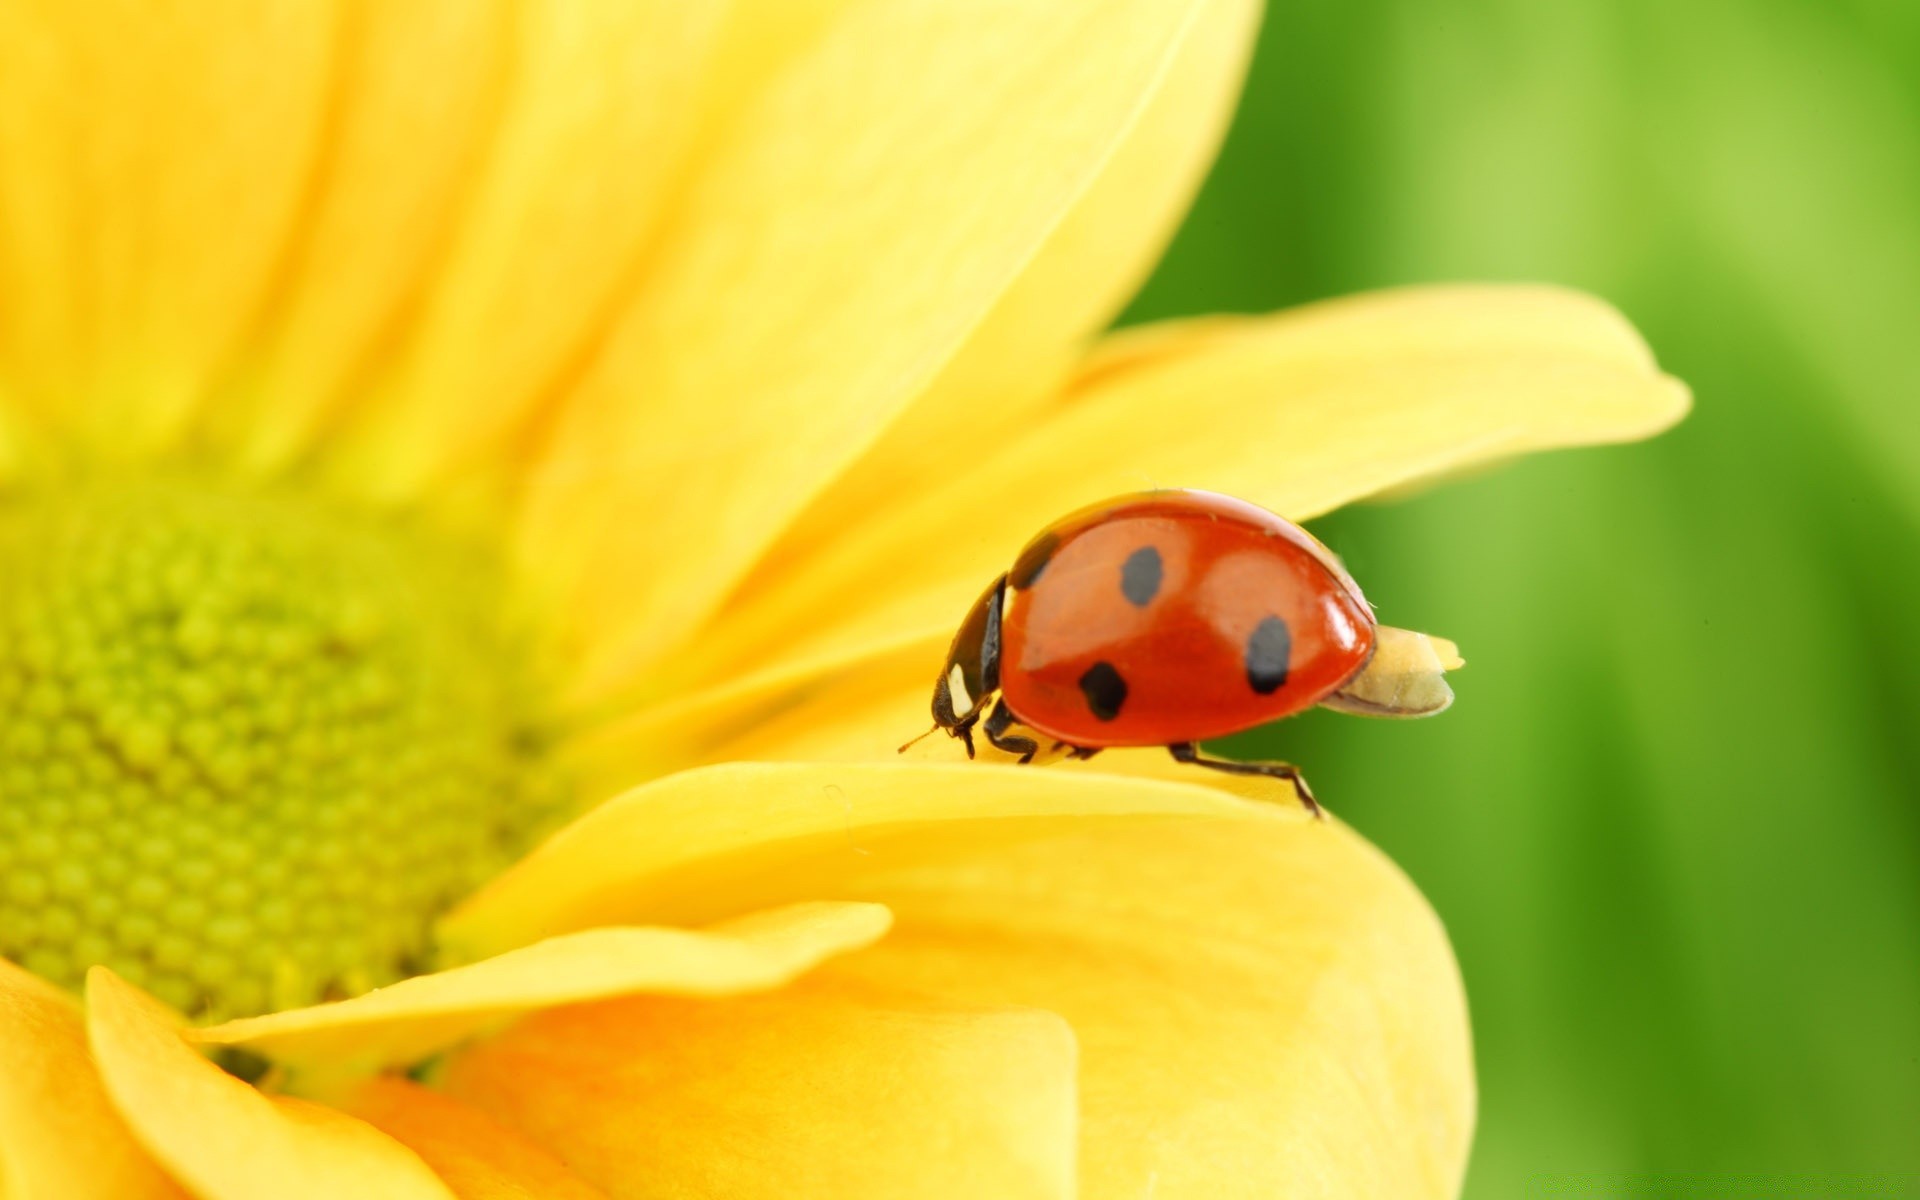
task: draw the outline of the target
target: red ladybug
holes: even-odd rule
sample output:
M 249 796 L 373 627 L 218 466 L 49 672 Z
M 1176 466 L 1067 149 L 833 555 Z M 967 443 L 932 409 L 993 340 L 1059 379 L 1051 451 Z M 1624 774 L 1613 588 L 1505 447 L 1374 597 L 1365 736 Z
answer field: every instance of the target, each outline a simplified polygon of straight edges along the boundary
M 1315 814 L 1319 808 L 1297 767 L 1283 763 L 1246 763 L 1203 757 L 1196 745 L 1322 705 L 1373 715 L 1416 716 L 1438 711 L 1452 699 L 1439 674 L 1455 664 L 1450 645 L 1377 625 L 1363 593 L 1330 552 L 1303 529 L 1257 506 L 1221 494 L 1169 489 L 1120 497 L 1068 515 L 1037 535 L 974 604 L 953 641 L 931 699 L 935 726 L 964 741 L 971 758 L 976 723 L 992 745 L 1030 763 L 1040 746 L 1017 725 L 1084 759 L 1107 747 L 1166 746 L 1175 759 L 1223 771 L 1285 779 Z M 1390 662 L 1373 665 L 1383 634 L 1395 640 Z

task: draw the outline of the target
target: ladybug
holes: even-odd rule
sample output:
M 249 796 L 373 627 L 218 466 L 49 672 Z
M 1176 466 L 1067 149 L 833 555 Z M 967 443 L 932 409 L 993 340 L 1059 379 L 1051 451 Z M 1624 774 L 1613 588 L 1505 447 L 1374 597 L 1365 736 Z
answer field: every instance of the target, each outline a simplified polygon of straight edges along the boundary
M 992 746 L 1030 763 L 1041 747 L 1032 732 L 1079 759 L 1112 747 L 1165 746 L 1176 760 L 1213 769 L 1285 780 L 1315 816 L 1320 809 L 1298 768 L 1288 763 L 1231 761 L 1206 757 L 1197 745 L 1323 705 L 1372 716 L 1424 716 L 1446 707 L 1453 695 L 1439 675 L 1459 663 L 1449 643 L 1378 625 L 1361 590 L 1329 550 L 1299 526 L 1248 502 L 1199 490 L 1160 490 L 1118 497 L 1069 514 L 1037 534 L 973 605 L 952 642 L 931 699 L 935 727 L 963 741 L 972 758 L 976 725 Z

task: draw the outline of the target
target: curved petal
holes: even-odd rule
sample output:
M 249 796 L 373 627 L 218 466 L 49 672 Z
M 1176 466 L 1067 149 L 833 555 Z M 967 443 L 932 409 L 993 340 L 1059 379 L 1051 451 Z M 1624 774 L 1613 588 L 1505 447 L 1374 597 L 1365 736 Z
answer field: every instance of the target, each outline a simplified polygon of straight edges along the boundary
M 70 996 L 6 961 L 0 959 L 0 1181 L 9 1200 L 69 1200 L 74 1197 L 110 1197 L 116 1200 L 171 1200 L 184 1195 L 137 1144 L 107 1098 L 89 1056 L 82 1014 Z
M 515 12 L 512 71 L 495 132 L 406 342 L 382 376 L 366 386 L 378 402 L 365 405 L 339 470 L 343 479 L 384 496 L 414 494 L 439 474 L 495 447 L 578 364 L 628 291 L 691 151 L 704 107 L 703 91 L 726 6 L 662 0 L 599 5 L 543 0 Z
M 1257 0 L 1212 0 L 1203 7 L 1150 101 L 1091 187 L 939 376 L 782 537 L 775 549 L 824 544 L 879 505 L 986 454 L 1028 420 L 1069 375 L 1090 341 L 1113 320 L 1159 258 L 1210 165 L 1234 109 L 1261 10 Z M 778 561 L 760 564 L 740 588 L 751 593 L 760 578 L 783 570 Z
M 452 1095 L 547 1146 L 581 1173 L 616 1195 L 680 1195 L 857 1200 L 901 1197 L 1066 1200 L 1074 1195 L 1075 1052 L 1072 1032 L 1052 1013 L 931 1003 L 865 987 L 804 984 L 765 996 L 712 1001 L 639 998 L 546 1012 L 450 1061 L 443 1085 Z
M 102 967 L 93 968 L 87 980 L 87 1018 L 92 1051 L 108 1093 L 140 1142 L 202 1200 L 255 1200 L 263 1195 L 292 1200 L 336 1200 L 344 1196 L 378 1196 L 395 1200 L 451 1200 L 452 1194 L 413 1152 L 364 1123 L 329 1108 L 290 1098 L 265 1096 L 196 1053 L 182 1037 L 170 1012 Z
M 191 1040 L 203 1044 L 243 1046 L 281 1062 L 335 1075 L 358 1074 L 416 1062 L 481 1030 L 531 1010 L 641 992 L 720 996 L 780 986 L 832 955 L 869 944 L 886 932 L 889 915 L 879 906 L 817 903 L 792 906 L 703 932 L 660 928 L 597 928 L 550 939 L 473 964 L 413 978 L 344 1001 L 233 1021 L 190 1033 Z
M 1262 823 L 1242 827 L 1188 822 L 1153 830 L 1105 828 L 945 863 L 880 869 L 846 883 L 848 890 L 886 900 L 900 914 L 898 937 L 846 961 L 845 971 L 963 1002 L 1016 1003 L 1057 1011 L 1072 1024 L 1082 1048 L 1081 1194 L 1087 1198 L 1378 1197 L 1440 1200 L 1458 1195 L 1473 1122 L 1474 1095 L 1468 1028 L 1460 981 L 1439 923 L 1409 882 L 1379 853 L 1334 823 Z
M 676 680 L 714 680 L 803 658 L 825 659 L 865 646 L 950 631 L 982 588 L 1039 527 L 1060 514 L 1111 495 L 1157 486 L 1201 486 L 1238 495 L 1298 520 L 1358 498 L 1532 450 L 1645 437 L 1683 416 L 1689 402 L 1683 385 L 1659 372 L 1639 337 L 1615 311 L 1589 297 L 1552 288 L 1490 285 L 1414 288 L 1325 303 L 1267 318 L 1214 319 L 1126 333 L 1087 363 L 1052 415 L 990 456 L 874 511 L 870 518 L 799 558 L 791 575 L 766 582 L 694 642 L 685 660 L 664 667 Z
M 344 10 L 332 5 L 262 4 L 241 0 L 183 6 L 123 3 L 109 12 L 54 0 L 27 0 L 0 9 L 0 372 L 42 416 L 65 424 L 94 448 L 125 456 L 155 449 L 178 433 L 269 298 L 325 134 Z
M 715 604 L 775 535 L 953 355 L 1091 182 L 1133 122 L 1183 35 L 1199 0 L 1066 0 L 1050 4 L 940 0 L 855 6 L 747 108 L 711 155 L 663 235 L 646 284 L 574 396 L 531 486 L 518 543 L 522 557 L 594 647 L 589 693 L 675 642 Z
M 546 1150 L 466 1104 L 399 1078 L 378 1078 L 355 1089 L 344 1098 L 341 1107 L 414 1150 L 461 1200 L 605 1200 L 604 1193 L 586 1182 Z
M 754 897 L 779 896 L 777 903 L 836 896 L 832 884 L 853 863 L 912 861 L 1012 843 L 1094 821 L 1161 823 L 1174 818 L 1255 821 L 1300 819 L 1298 814 L 1249 804 L 1204 787 L 1131 780 L 1120 786 L 1088 776 L 989 765 L 731 763 L 683 772 L 630 791 L 580 817 L 456 909 L 442 923 L 442 942 L 468 956 L 495 953 L 569 931 L 640 920 L 688 924 L 765 908 Z

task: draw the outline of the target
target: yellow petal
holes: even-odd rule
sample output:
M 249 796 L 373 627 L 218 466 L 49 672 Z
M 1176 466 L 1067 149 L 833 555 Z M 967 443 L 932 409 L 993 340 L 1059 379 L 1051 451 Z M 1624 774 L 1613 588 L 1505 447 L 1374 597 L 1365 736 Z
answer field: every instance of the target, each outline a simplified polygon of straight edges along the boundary
M 387 496 L 413 493 L 440 471 L 462 467 L 512 433 L 538 400 L 560 384 L 600 335 L 623 294 L 633 288 L 642 255 L 686 162 L 702 112 L 702 88 L 725 6 L 664 0 L 602 4 L 544 0 L 515 12 L 513 60 L 494 133 L 415 325 L 389 373 L 367 386 L 381 401 L 365 407 L 366 425 L 355 432 L 340 472 L 351 483 Z
M 1682 418 L 1689 403 L 1684 385 L 1660 372 L 1643 340 L 1615 309 L 1583 293 L 1531 285 L 1441 285 L 1360 295 L 1262 318 L 1200 320 L 1190 328 L 1149 329 L 1121 336 L 1086 363 L 1061 416 L 993 462 L 991 478 L 1038 481 L 1036 501 L 1070 507 L 1139 485 L 1140 476 L 1211 476 L 1204 486 L 1237 494 L 1298 520 L 1315 516 L 1350 501 L 1471 465 L 1539 450 L 1646 438 Z M 1045 454 L 1060 454 L 1077 436 L 1097 477 L 1077 482 L 1039 467 Z
M 1410 883 L 1380 854 L 1334 822 L 1186 823 L 1155 829 L 1103 828 L 948 862 L 877 868 L 843 882 L 840 891 L 883 899 L 900 915 L 896 937 L 845 962 L 847 973 L 964 1002 L 1028 1004 L 1064 1015 L 1081 1041 L 1081 1195 L 1100 1198 L 1359 1197 L 1436 1200 L 1457 1196 L 1472 1130 L 1474 1098 L 1468 1028 L 1459 978 L 1440 925 Z
M 343 20 L 335 6 L 219 0 L 189 5 L 119 4 L 108 10 L 56 0 L 31 0 L 0 7 L 0 370 L 38 412 L 65 422 L 94 447 L 126 455 L 156 448 L 177 433 L 267 303 L 320 149 Z
M 826 31 L 860 0 L 729 0 L 725 36 L 715 58 L 709 133 L 730 122 L 786 64 L 809 53 Z
M 763 907 L 754 897 L 779 895 L 778 904 L 835 895 L 830 885 L 852 863 L 897 862 L 1019 841 L 1096 820 L 1158 823 L 1173 818 L 1295 820 L 1299 814 L 1245 803 L 1205 788 L 1134 780 L 1121 787 L 1089 776 L 986 765 L 732 763 L 683 772 L 635 789 L 585 814 L 460 906 L 442 925 L 443 942 L 468 956 L 494 953 L 574 930 L 644 920 L 679 924 L 718 919 Z
M 220 1069 L 191 1049 L 164 1008 L 101 966 L 89 973 L 87 992 L 88 1026 L 93 1053 L 110 1097 L 141 1143 L 191 1191 L 205 1200 L 255 1200 L 266 1195 L 281 1200 L 334 1200 L 349 1196 L 377 1196 L 394 1200 L 450 1200 L 452 1194 L 414 1153 L 368 1125 L 329 1108 L 286 1097 L 268 1097 Z
M 930 693 L 951 636 L 946 632 L 897 644 L 849 648 L 826 658 L 784 662 L 586 727 L 557 750 L 565 771 L 584 795 L 611 796 L 637 783 L 692 766 L 727 761 L 842 761 L 891 758 L 900 743 L 930 729 Z
M 719 995 L 770 988 L 785 983 L 831 955 L 868 944 L 885 933 L 889 916 L 875 905 L 799 904 L 705 932 L 660 928 L 597 928 L 546 940 L 480 962 L 406 980 L 349 1000 L 228 1022 L 188 1035 L 202 1044 L 243 1046 L 281 1062 L 330 1074 L 359 1073 L 412 1063 L 515 1015 L 542 1008 L 645 991 L 692 995 Z
M 1082 1036 L 1083 1183 L 1089 1196 L 1190 1195 L 1451 1196 L 1463 1166 L 1473 1107 L 1465 1007 L 1443 932 L 1417 893 L 1384 858 L 1337 823 L 1310 821 L 1294 806 L 1246 803 L 1198 785 L 1101 774 L 1098 759 L 1075 770 L 971 764 L 725 766 L 692 771 L 637 790 L 575 824 L 473 901 L 454 923 L 466 937 L 512 939 L 516 923 L 560 927 L 663 913 L 714 915 L 730 906 L 813 896 L 872 899 L 896 906 L 898 925 L 882 944 L 822 968 L 817 977 L 849 972 L 976 1005 L 1012 1004 L 1062 1013 Z
M 231 393 L 210 417 L 214 435 L 253 469 L 277 468 L 303 449 L 322 422 L 346 406 L 381 339 L 391 338 L 447 244 L 464 188 L 484 155 L 510 58 L 510 25 L 505 0 L 412 0 L 403 4 L 366 4 L 353 14 L 328 145 L 318 164 L 307 215 L 299 228 L 277 303 L 242 361 Z
M 106 1197 L 115 1200 L 160 1200 L 184 1195 L 136 1143 L 109 1102 L 89 1057 L 82 1014 L 69 996 L 4 960 L 0 960 L 0 1188 L 10 1200 L 69 1200 L 76 1197 Z
M 7 393 L 4 379 L 0 379 L 0 489 L 10 486 L 26 472 L 31 452 L 25 422 L 25 411 Z
M 875 509 L 868 520 L 794 558 L 797 568 L 783 580 L 769 580 L 701 637 L 685 662 L 671 665 L 677 679 L 717 679 L 756 669 L 952 630 L 980 590 L 1043 525 L 1083 504 L 1147 487 L 1196 486 L 1238 495 L 1296 520 L 1409 483 L 1534 450 L 1647 436 L 1680 418 L 1689 403 L 1684 386 L 1659 372 L 1639 337 L 1616 312 L 1591 297 L 1546 287 L 1488 285 L 1415 288 L 1320 304 L 1267 318 L 1216 319 L 1125 334 L 1087 364 L 1052 416 L 993 453 Z
M 451 1094 L 535 1139 L 612 1194 L 754 1198 L 1063 1200 L 1074 1195 L 1075 1061 L 1073 1035 L 1050 1013 L 935 1004 L 861 987 L 803 985 L 764 996 L 711 1001 L 638 998 L 546 1012 L 452 1060 L 443 1084 Z
M 533 483 L 519 542 L 523 560 L 569 603 L 570 619 L 595 646 L 589 692 L 678 641 L 742 574 L 775 535 L 948 361 L 1089 185 L 1135 119 L 1183 35 L 1198 0 L 1062 0 L 1053 4 L 949 2 L 857 5 L 740 115 L 665 228 L 647 283 L 583 382 Z
M 472 1107 L 438 1093 L 397 1078 L 381 1078 L 355 1089 L 343 1102 L 341 1107 L 413 1149 L 461 1200 L 604 1200 L 604 1195 L 544 1149 Z
M 595 778 L 608 778 L 621 765 L 631 766 L 635 749 L 665 743 L 691 758 L 674 766 L 727 761 L 894 761 L 904 743 L 931 728 L 930 702 L 934 677 L 939 673 L 949 638 L 916 640 L 890 653 L 880 649 L 828 673 L 784 679 L 781 690 L 739 720 L 716 722 L 705 708 L 686 709 L 677 729 L 646 729 L 643 714 L 631 722 L 614 723 L 613 731 L 631 726 L 640 739 L 624 746 L 594 734 L 579 746 L 581 762 L 594 761 Z M 937 731 L 906 748 L 905 758 L 955 763 L 965 759 L 962 744 Z M 995 755 L 979 738 L 983 758 Z M 688 702 L 699 705 L 707 698 L 697 693 Z
M 1233 111 L 1260 13 L 1256 0 L 1213 0 L 1204 6 L 1140 118 L 1086 193 L 948 366 L 868 451 L 813 504 L 780 543 L 784 548 L 827 542 L 872 509 L 995 448 L 1062 384 L 1094 335 L 1110 323 L 1159 258 L 1205 173 Z M 779 571 L 779 563 L 767 563 L 755 572 Z

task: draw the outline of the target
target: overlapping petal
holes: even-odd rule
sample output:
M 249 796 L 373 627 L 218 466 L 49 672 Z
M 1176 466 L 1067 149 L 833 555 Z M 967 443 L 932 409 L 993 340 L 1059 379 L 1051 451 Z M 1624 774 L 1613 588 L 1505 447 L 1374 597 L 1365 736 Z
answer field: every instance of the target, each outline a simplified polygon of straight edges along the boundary
M 616 1195 L 892 1200 L 897 1197 L 1067 1200 L 1075 1194 L 1076 1121 L 1075 1044 L 1067 1024 L 1048 1012 L 953 1004 L 845 982 L 808 983 L 764 996 L 704 1002 L 638 998 L 547 1012 L 451 1060 L 442 1086 L 453 1096 L 550 1147 L 574 1169 Z
M 790 553 L 831 539 L 867 518 L 875 496 L 892 496 L 924 486 L 926 480 L 962 473 L 981 453 L 1015 431 L 1067 380 L 1092 339 L 1117 315 L 1159 257 L 1209 165 L 1233 111 L 1259 17 L 1256 0 L 1208 0 L 1139 117 L 1092 184 L 940 375 L 805 512 L 775 548 Z M 782 561 L 763 562 L 741 586 L 748 591 L 785 568 Z
M 378 1196 L 392 1200 L 451 1200 L 452 1194 L 417 1155 L 369 1125 L 329 1107 L 289 1097 L 266 1095 L 223 1071 L 191 1048 L 164 1007 L 98 966 L 89 975 L 87 994 L 88 1032 L 94 1059 L 109 1095 L 139 1141 L 191 1192 L 205 1200 L 256 1200 L 264 1195 L 294 1200 L 335 1200 L 347 1196 Z
M 884 908 L 875 905 L 812 903 L 755 914 L 706 931 L 657 928 L 599 927 L 547 940 L 470 965 L 417 976 L 349 1000 L 237 1020 L 191 1033 L 191 1041 L 209 1045 L 243 1046 L 286 1064 L 335 1075 L 406 1066 L 514 1015 L 543 1008 L 641 992 L 687 995 L 722 995 L 768 989 L 787 982 L 829 956 L 869 944 L 884 933 L 890 920 Z
M 1082 195 L 1136 119 L 1191 22 L 1198 0 L 1082 0 L 1042 5 L 1006 2 L 855 6 L 777 77 L 712 150 L 663 235 L 645 285 L 569 403 L 552 450 L 533 479 L 520 539 L 521 561 L 549 577 L 552 594 L 569 599 L 572 624 L 595 646 L 588 692 L 681 640 L 788 522 L 947 362 Z
M 442 940 L 459 953 L 475 956 L 497 953 L 576 930 L 635 922 L 702 923 L 795 901 L 839 898 L 835 885 L 853 864 L 911 861 L 1017 842 L 1087 822 L 1156 823 L 1172 818 L 1286 820 L 1297 816 L 1244 803 L 1210 788 L 1137 781 L 1120 784 L 1092 777 L 985 765 L 728 763 L 665 777 L 602 804 L 570 825 L 471 897 L 442 922 Z
M 173 1200 L 184 1195 L 138 1145 L 110 1103 L 90 1060 L 82 1014 L 74 999 L 6 961 L 0 959 L 0 1182 L 10 1200 L 69 1200 L 74 1197 L 109 1197 L 115 1200 Z
M 730 765 L 689 772 L 642 788 L 586 817 L 472 900 L 451 922 L 458 937 L 507 944 L 553 930 L 665 915 L 707 916 L 789 895 L 858 898 L 894 905 L 899 919 L 888 939 L 821 971 L 968 1005 L 1017 1004 L 1064 1015 L 1083 1043 L 1081 1161 L 1087 1195 L 1381 1195 L 1450 1196 L 1462 1171 L 1473 1106 L 1464 1004 L 1443 931 L 1416 891 L 1384 858 L 1338 824 L 1309 820 L 1295 807 L 1250 802 L 1189 783 L 1066 770 L 924 763 L 912 765 Z

